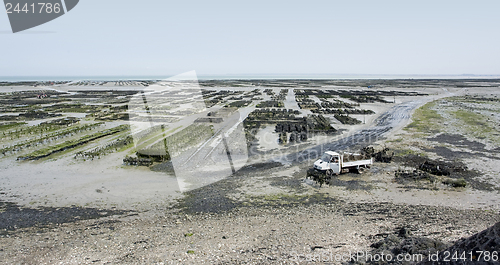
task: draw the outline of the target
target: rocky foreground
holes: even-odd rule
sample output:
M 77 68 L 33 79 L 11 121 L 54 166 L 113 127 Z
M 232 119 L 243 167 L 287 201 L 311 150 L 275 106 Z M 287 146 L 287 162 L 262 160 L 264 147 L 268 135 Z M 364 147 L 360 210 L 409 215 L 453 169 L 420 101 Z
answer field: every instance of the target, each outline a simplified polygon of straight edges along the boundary
M 348 255 L 359 251 L 363 253 L 433 253 L 444 250 L 462 238 L 467 238 L 491 226 L 500 221 L 499 213 L 477 210 L 458 210 L 441 207 L 400 205 L 389 203 L 350 203 L 328 198 L 319 203 L 311 196 L 311 202 L 250 205 L 216 213 L 193 213 L 174 207 L 139 213 L 124 213 L 95 219 L 17 229 L 5 229 L 0 239 L 0 261 L 5 264 L 186 264 L 304 264 L 323 261 L 336 255 Z M 485 236 L 477 235 L 472 239 L 473 245 L 463 240 L 454 247 L 460 249 L 481 246 L 491 250 L 499 247 L 498 224 L 484 235 L 493 239 L 484 243 Z M 350 261 L 332 263 L 349 263 Z
M 382 202 L 363 202 L 340 198 L 327 193 L 329 189 L 307 186 L 303 181 L 306 171 L 306 167 L 293 173 L 278 163 L 267 163 L 244 168 L 229 178 L 186 193 L 176 203 L 153 204 L 150 209 L 136 210 L 103 209 L 74 207 L 29 209 L 10 203 L 0 203 L 0 263 L 7 264 L 306 264 L 320 262 L 335 264 L 414 264 L 428 261 L 433 254 L 441 255 L 447 251 L 493 251 L 499 249 L 499 212 L 492 210 L 468 209 L 458 209 L 451 207 Z M 387 261 L 388 254 L 395 258 L 399 255 L 410 255 L 410 261 Z M 386 260 L 366 259 L 383 256 Z M 498 263 L 490 259 L 489 264 Z

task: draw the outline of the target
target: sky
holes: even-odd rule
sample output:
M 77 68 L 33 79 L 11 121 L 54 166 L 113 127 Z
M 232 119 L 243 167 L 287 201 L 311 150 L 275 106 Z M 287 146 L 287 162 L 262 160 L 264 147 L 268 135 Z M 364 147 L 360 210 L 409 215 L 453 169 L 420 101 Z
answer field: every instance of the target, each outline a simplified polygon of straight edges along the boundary
M 500 75 L 500 1 L 446 1 L 364 1 L 360 0 L 330 1 L 259 1 L 180 1 L 80 0 L 79 4 L 64 16 L 30 30 L 12 34 L 6 12 L 0 12 L 0 76 L 138 76 L 173 75 L 194 70 L 200 75 L 277 74 L 362 74 L 385 75 L 459 75 L 463 74 Z

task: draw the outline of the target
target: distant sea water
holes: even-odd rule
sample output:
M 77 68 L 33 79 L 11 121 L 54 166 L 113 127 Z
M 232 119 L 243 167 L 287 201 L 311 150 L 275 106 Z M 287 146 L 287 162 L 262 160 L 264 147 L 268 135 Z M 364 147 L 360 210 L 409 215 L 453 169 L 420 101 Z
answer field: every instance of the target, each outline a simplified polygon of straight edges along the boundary
M 500 79 L 500 75 L 416 75 L 378 75 L 356 74 L 244 74 L 238 75 L 198 75 L 198 80 L 244 80 L 253 79 L 257 80 L 266 79 Z M 172 75 L 156 76 L 71 76 L 0 76 L 0 82 L 42 81 L 121 81 L 144 80 L 162 80 L 177 75 L 172 73 Z

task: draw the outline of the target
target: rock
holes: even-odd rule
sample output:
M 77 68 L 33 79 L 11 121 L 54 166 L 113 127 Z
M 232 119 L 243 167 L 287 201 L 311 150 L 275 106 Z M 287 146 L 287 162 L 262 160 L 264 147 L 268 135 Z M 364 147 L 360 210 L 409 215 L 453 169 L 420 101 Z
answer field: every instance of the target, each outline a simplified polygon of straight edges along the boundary
M 317 249 L 322 249 L 325 247 L 321 246 L 312 246 L 311 249 L 313 251 Z
M 414 255 L 415 254 L 420 254 L 426 259 L 429 254 L 437 251 L 441 251 L 448 246 L 442 242 L 438 240 L 422 237 L 411 237 L 411 231 L 406 227 L 402 227 L 397 231 L 397 235 L 389 235 L 384 239 L 372 244 L 370 247 L 375 248 L 372 252 L 373 255 L 381 253 L 390 253 L 394 256 L 401 254 L 405 255 L 406 254 Z M 369 264 L 385 264 L 382 262 L 370 261 Z M 396 263 L 394 264 L 404 264 L 402 263 Z
M 468 260 L 464 262 L 461 260 L 448 262 L 447 264 L 497 264 L 499 260 L 494 261 L 491 259 L 494 252 L 498 253 L 500 249 L 500 222 L 497 222 L 495 225 L 476 234 L 466 239 L 460 240 L 450 247 L 440 252 L 439 261 L 444 260 L 445 256 L 445 251 L 452 253 L 458 253 L 458 257 L 462 253 L 466 253 Z M 473 260 L 471 261 L 468 253 L 472 251 L 473 255 Z M 475 257 L 482 257 L 479 261 Z M 420 264 L 432 264 L 429 262 L 425 263 Z M 489 253 L 489 256 L 485 253 Z
M 467 182 L 463 178 L 457 179 L 448 178 L 444 180 L 443 179 L 443 184 L 446 184 L 455 187 L 465 187 L 467 186 Z
M 410 229 L 406 228 L 407 227 L 403 227 L 399 230 L 398 235 L 400 237 L 406 238 L 408 237 L 412 234 L 411 233 Z

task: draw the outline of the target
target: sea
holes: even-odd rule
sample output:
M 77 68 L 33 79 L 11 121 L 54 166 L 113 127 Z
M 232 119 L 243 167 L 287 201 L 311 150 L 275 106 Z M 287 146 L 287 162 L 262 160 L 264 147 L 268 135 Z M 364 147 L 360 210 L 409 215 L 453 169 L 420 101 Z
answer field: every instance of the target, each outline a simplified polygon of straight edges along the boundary
M 229 74 L 227 75 L 198 75 L 198 80 L 261 80 L 292 79 L 499 79 L 500 75 L 474 75 L 470 74 L 454 75 L 382 75 L 360 74 L 238 74 Z M 35 81 L 121 81 L 155 80 L 163 80 L 178 74 L 171 74 L 173 75 L 153 76 L 144 75 L 132 76 L 0 76 L 0 82 L 12 82 Z

